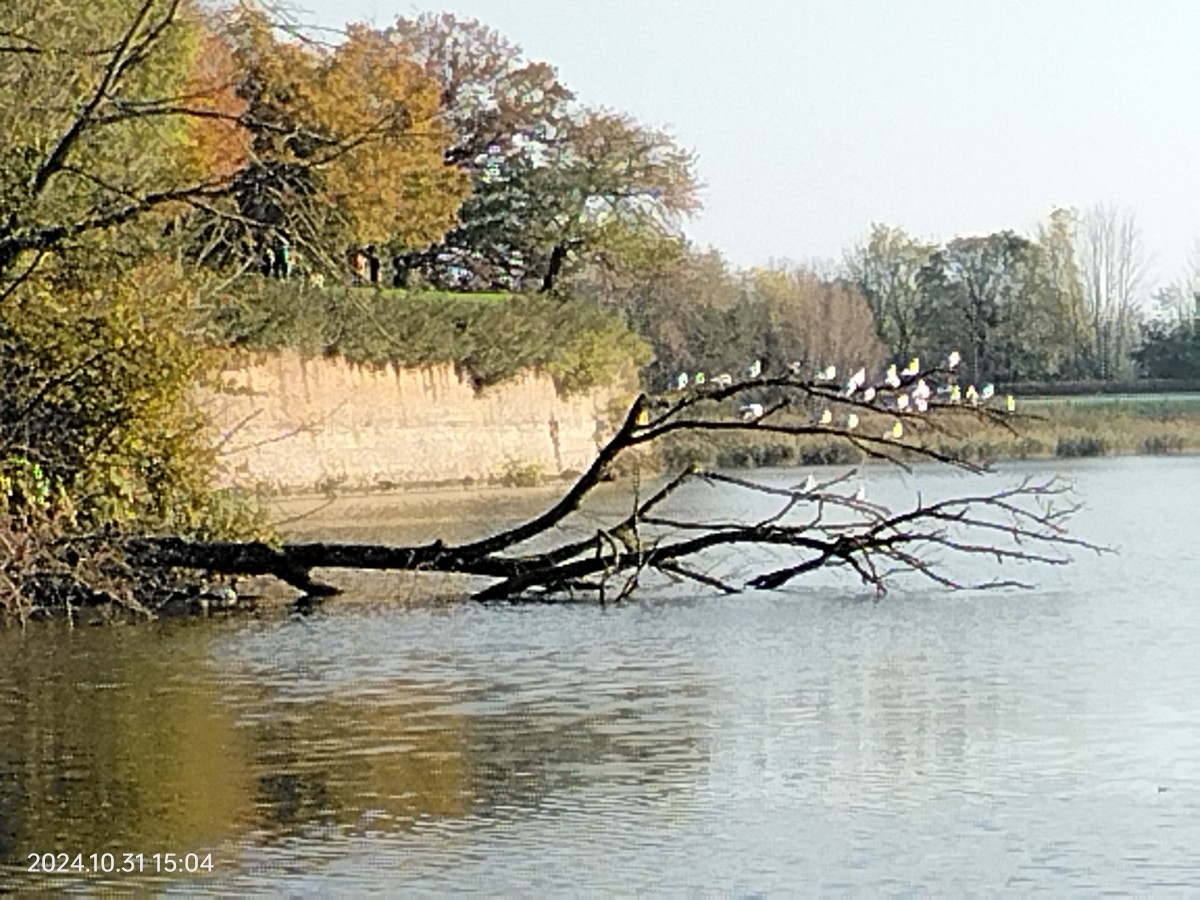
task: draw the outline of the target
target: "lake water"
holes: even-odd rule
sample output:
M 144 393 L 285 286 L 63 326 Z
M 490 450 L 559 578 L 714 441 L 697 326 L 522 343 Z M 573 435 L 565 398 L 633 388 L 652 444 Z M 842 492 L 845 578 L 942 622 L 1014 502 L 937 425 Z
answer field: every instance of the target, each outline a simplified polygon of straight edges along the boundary
M 1086 503 L 1075 530 L 1121 551 L 1113 556 L 1082 555 L 1072 567 L 1022 572 L 1042 585 L 1031 591 L 954 594 L 913 584 L 878 601 L 847 577 L 829 575 L 786 592 L 642 600 L 619 606 L 492 606 L 346 598 L 308 616 L 165 623 L 110 629 L 40 627 L 0 635 L 0 886 L 229 892 L 583 893 L 1000 893 L 1200 893 L 1200 557 L 1196 535 L 1200 458 L 1142 458 L 1058 463 Z M 27 853 L 77 854 L 143 854 L 141 874 L 29 874 Z M 867 473 L 869 496 L 978 490 L 972 480 L 929 471 L 905 476 L 880 470 Z M 169 853 L 189 867 L 211 855 L 212 872 L 156 874 L 153 854 Z M 1006 484 L 1032 469 L 1010 464 L 998 476 Z M 699 491 L 686 499 L 700 507 L 714 496 Z M 795 481 L 791 472 L 759 475 Z

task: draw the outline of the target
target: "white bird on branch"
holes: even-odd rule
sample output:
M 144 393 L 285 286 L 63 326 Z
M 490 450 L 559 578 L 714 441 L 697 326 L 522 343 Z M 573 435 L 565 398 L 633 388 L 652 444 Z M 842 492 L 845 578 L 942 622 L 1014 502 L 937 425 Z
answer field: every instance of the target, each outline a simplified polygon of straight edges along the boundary
M 733 383 L 732 375 L 728 373 L 722 373 L 714 378 L 714 383 L 721 387 L 730 387 Z
M 811 493 L 817 488 L 817 482 L 814 476 L 810 472 L 807 476 L 803 483 L 792 490 L 798 490 L 803 493 Z
M 926 382 L 922 377 L 912 391 L 912 397 L 916 400 L 929 400 L 932 391 Z
M 949 402 L 953 404 L 957 404 L 961 402 L 961 390 L 958 384 L 950 386 L 949 395 Z
M 910 402 L 908 395 L 901 393 L 896 398 L 896 409 L 900 412 L 905 412 L 908 408 Z
M 762 374 L 763 369 L 761 359 L 756 359 L 748 368 L 748 374 L 750 379 L 758 379 Z
M 920 371 L 920 362 L 918 357 L 913 357 L 906 368 L 899 373 L 901 379 L 906 379 L 910 380 L 917 377 Z
M 859 416 L 851 411 L 847 416 L 846 421 L 846 426 L 847 430 L 853 430 L 859 425 Z
M 823 426 L 827 426 L 831 424 L 833 419 L 832 413 L 829 409 L 825 409 L 822 414 L 819 420 L 819 424 Z
M 837 369 L 835 365 L 830 365 L 820 372 L 818 373 L 817 380 L 824 381 L 832 381 L 836 380 L 837 374 Z
M 885 382 L 887 386 L 895 389 L 900 387 L 900 381 L 897 372 L 896 364 L 890 364 L 885 375 Z
M 1011 413 L 1015 412 L 1016 407 L 1015 398 L 1011 393 L 1006 396 L 1006 408 L 1007 412 Z
M 803 364 L 799 361 L 794 361 L 788 365 L 788 373 L 795 376 L 800 376 L 803 371 Z
M 965 393 L 965 397 L 968 403 L 972 405 L 977 405 L 979 397 L 978 391 L 972 383 L 968 387 Z
M 703 385 L 705 382 L 705 373 L 701 371 L 702 372 L 697 372 L 694 378 L 694 384 L 697 386 Z
M 988 383 L 983 386 L 980 392 L 980 398 L 981 402 L 985 402 L 993 396 L 995 391 L 994 384 Z
M 686 389 L 688 385 L 689 377 L 686 372 L 677 374 L 676 383 L 676 388 L 678 391 L 682 391 Z
M 950 353 L 947 360 L 947 368 L 951 370 L 955 369 L 961 361 L 961 354 L 956 350 Z
M 904 433 L 903 425 L 900 421 L 896 421 L 890 430 L 884 433 L 883 437 L 885 440 L 890 439 L 898 440 L 902 438 Z
M 870 403 L 875 399 L 876 393 L 876 389 L 872 386 L 866 388 L 863 394 L 863 402 Z
M 764 413 L 764 409 L 762 405 L 758 403 L 751 403 L 741 407 L 740 410 L 743 421 L 753 421 L 762 417 Z
M 865 384 L 866 378 L 866 373 L 865 368 L 861 368 L 855 372 L 847 383 L 846 388 L 846 392 L 847 396 L 851 396 Z
M 860 482 L 853 496 L 853 500 L 858 503 L 862 503 L 866 501 L 866 493 L 865 486 Z

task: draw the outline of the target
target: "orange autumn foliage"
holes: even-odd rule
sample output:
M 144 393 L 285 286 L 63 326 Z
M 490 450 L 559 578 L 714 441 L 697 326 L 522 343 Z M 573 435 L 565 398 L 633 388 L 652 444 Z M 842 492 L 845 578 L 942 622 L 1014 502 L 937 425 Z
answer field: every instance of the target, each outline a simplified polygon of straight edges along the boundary
M 234 56 L 243 72 L 242 93 L 249 102 L 249 119 L 262 125 L 256 129 L 254 147 L 257 159 L 280 163 L 299 162 L 320 174 L 317 183 L 320 198 L 340 211 L 349 225 L 349 237 L 360 243 L 391 243 L 411 248 L 435 242 L 454 224 L 458 209 L 470 189 L 469 176 L 445 164 L 444 155 L 453 138 L 439 119 L 440 86 L 383 34 L 363 26 L 349 26 L 345 40 L 332 50 L 318 50 L 296 42 L 277 39 L 262 19 L 247 19 L 242 23 Z
M 221 36 L 206 31 L 202 36 L 184 91 L 184 105 L 199 114 L 186 118 L 187 128 L 184 157 L 181 163 L 194 177 L 222 180 L 230 178 L 247 164 L 250 158 L 252 135 L 241 120 L 247 109 L 247 101 L 237 93 L 240 76 L 229 45 Z

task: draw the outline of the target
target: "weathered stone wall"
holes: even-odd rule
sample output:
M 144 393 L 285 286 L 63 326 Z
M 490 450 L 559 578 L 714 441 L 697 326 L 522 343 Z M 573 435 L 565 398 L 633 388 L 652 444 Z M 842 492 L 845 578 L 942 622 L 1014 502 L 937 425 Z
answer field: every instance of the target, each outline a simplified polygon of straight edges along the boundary
M 599 443 L 611 434 L 613 410 L 630 397 L 630 389 L 600 389 L 585 395 L 560 398 L 549 375 L 530 372 L 479 393 L 448 364 L 404 369 L 363 367 L 339 359 L 305 358 L 291 351 L 251 358 L 225 374 L 233 393 L 205 392 L 205 403 L 217 424 L 227 482 L 284 491 L 320 490 L 332 486 L 352 489 L 491 480 L 522 471 L 554 476 L 581 470 L 591 463 Z

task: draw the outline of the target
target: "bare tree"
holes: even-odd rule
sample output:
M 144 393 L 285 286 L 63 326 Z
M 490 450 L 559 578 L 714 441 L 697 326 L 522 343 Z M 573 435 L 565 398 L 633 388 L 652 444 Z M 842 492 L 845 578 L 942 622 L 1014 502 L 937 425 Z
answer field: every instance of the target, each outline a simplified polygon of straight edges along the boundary
M 1095 341 L 1094 361 L 1099 377 L 1110 380 L 1127 376 L 1132 372 L 1130 353 L 1133 346 L 1147 269 L 1147 258 L 1140 230 L 1133 212 L 1110 205 L 1096 205 L 1080 216 L 1078 235 L 1078 258 L 1083 281 L 1085 302 L 1090 318 Z

